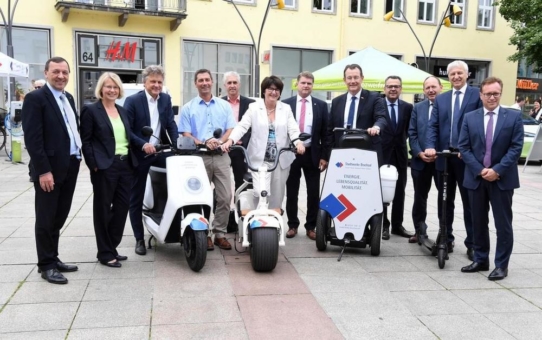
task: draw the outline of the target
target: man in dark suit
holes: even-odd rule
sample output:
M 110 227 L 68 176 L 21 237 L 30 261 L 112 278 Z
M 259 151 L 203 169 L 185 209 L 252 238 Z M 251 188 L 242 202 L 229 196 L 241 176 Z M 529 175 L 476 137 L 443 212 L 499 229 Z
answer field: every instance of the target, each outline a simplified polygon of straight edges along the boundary
M 81 140 L 79 134 L 75 103 L 72 95 L 64 91 L 69 79 L 70 69 L 66 59 L 59 57 L 55 57 L 48 60 L 45 65 L 45 75 L 47 82 L 41 89 L 28 93 L 25 98 L 22 110 L 22 117 L 25 134 L 25 143 L 33 164 L 33 178 L 35 193 L 35 233 L 38 262 L 38 271 L 43 279 L 56 284 L 65 284 L 69 281 L 63 276 L 62 272 L 78 271 L 78 266 L 65 264 L 59 259 L 58 248 L 60 232 L 67 218 L 72 202 L 81 160 Z
M 162 92 L 164 77 L 164 69 L 160 66 L 152 65 L 145 68 L 142 74 L 145 89 L 127 98 L 124 104 L 130 122 L 131 132 L 134 136 L 134 153 L 137 159 L 138 165 L 135 171 L 131 190 L 130 205 L 130 219 L 136 242 L 135 252 L 139 255 L 146 255 L 142 217 L 142 207 L 148 172 L 151 166 L 158 166 L 165 167 L 165 154 L 148 157 L 144 157 L 156 153 L 155 144 L 166 144 L 177 145 L 178 132 L 172 108 L 171 97 L 167 94 Z M 153 136 L 149 137 L 143 136 L 141 129 L 145 126 L 153 127 Z
M 407 180 L 408 153 L 407 150 L 407 133 L 413 106 L 411 104 L 399 99 L 402 91 L 402 81 L 400 77 L 392 75 L 387 77 L 385 81 L 385 103 L 388 115 L 386 115 L 387 125 L 381 132 L 383 157 L 385 164 L 389 164 L 395 166 L 398 172 L 398 179 L 396 183 L 394 198 L 392 203 L 391 224 L 391 233 L 403 237 L 409 238 L 414 235 L 404 229 L 403 222 L 405 191 Z M 387 216 L 387 208 L 384 213 L 384 226 L 382 237 L 385 241 L 390 239 L 390 222 Z
M 319 208 L 320 180 L 320 173 L 327 168 L 331 143 L 331 134 L 328 129 L 329 115 L 327 104 L 323 101 L 311 96 L 314 80 L 314 76 L 309 72 L 303 72 L 298 75 L 297 80 L 298 95 L 283 100 L 284 103 L 289 104 L 300 127 L 300 131 L 311 134 L 311 139 L 304 142 L 306 152 L 302 155 L 297 155 L 291 166 L 286 184 L 286 208 L 289 229 L 286 235 L 287 238 L 295 237 L 300 222 L 298 216 L 298 200 L 301 174 L 303 170 L 307 191 L 307 208 L 305 228 L 307 236 L 312 240 L 316 240 L 315 228 L 317 215 Z
M 363 72 L 361 68 L 358 64 L 351 64 L 346 66 L 343 72 L 343 79 L 348 89 L 348 92 L 333 99 L 332 104 L 329 128 L 331 132 L 332 138 L 331 145 L 333 146 L 339 143 L 342 132 L 332 132 L 335 127 L 343 128 L 349 126 L 356 128 L 367 129 L 368 133 L 371 137 L 373 150 L 377 152 L 379 165 L 383 165 L 380 131 L 384 129 L 386 125 L 386 109 L 382 100 L 376 92 L 371 92 L 362 88 L 363 78 Z
M 224 73 L 224 86 L 228 94 L 221 98 L 229 102 L 232 108 L 236 124 L 240 121 L 247 110 L 250 103 L 254 103 L 254 100 L 240 95 L 239 90 L 241 85 L 239 73 L 232 71 Z M 235 191 L 243 184 L 243 176 L 247 173 L 248 169 L 243 152 L 240 150 L 232 150 L 229 154 L 231 161 L 231 167 L 233 171 L 235 184 Z M 244 146 L 246 148 L 250 139 L 250 133 L 248 131 L 238 143 L 238 145 Z
M 467 85 L 468 67 L 465 62 L 457 60 L 450 63 L 447 67 L 448 78 L 452 84 L 453 89 L 438 96 L 435 100 L 427 133 L 427 148 L 424 153 L 429 157 L 435 157 L 436 151 L 448 150 L 457 152 L 459 133 L 464 114 L 482 107 L 482 103 L 477 89 Z M 463 214 L 467 236 L 464 243 L 467 248 L 467 257 L 472 260 L 473 256 L 473 227 L 468 194 L 463 185 L 463 178 L 465 165 L 460 155 L 456 157 L 451 157 L 448 161 L 448 172 L 446 210 L 446 222 L 448 233 L 448 253 L 453 252 L 454 243 L 453 228 L 456 186 L 458 186 L 463 204 Z M 444 158 L 439 156 L 436 160 L 436 167 L 440 178 L 444 169 Z M 437 182 L 442 188 L 442 180 Z M 438 200 L 442 200 L 441 193 Z
M 483 103 L 483 108 L 467 113 L 462 124 L 458 145 L 464 161 L 466 165 L 463 185 L 468 191 L 474 225 L 474 260 L 470 265 L 462 268 L 461 272 L 489 271 L 490 240 L 488 226 L 489 220 L 488 216 L 490 205 L 493 213 L 497 235 L 495 258 L 495 268 L 488 277 L 489 280 L 502 280 L 507 276 L 509 259 L 513 248 L 512 207 L 512 200 L 514 189 L 519 188 L 519 180 L 517 163 L 520 157 L 523 145 L 524 130 L 520 111 L 499 107 L 503 84 L 499 78 L 489 77 L 482 82 L 480 89 L 480 97 Z
M 421 102 L 415 104 L 413 109 L 408 132 L 410 150 L 412 157 L 410 165 L 414 189 L 414 201 L 412 211 L 412 218 L 417 234 L 409 239 L 409 243 L 417 243 L 420 231 L 428 229 L 425 223 L 427 215 L 427 201 L 429 192 L 431 188 L 431 181 L 434 180 L 437 187 L 437 175 L 435 167 L 435 157 L 427 157 L 424 152 L 426 148 L 426 131 L 435 99 L 439 95 L 442 90 L 442 85 L 439 78 L 432 76 L 426 78 L 423 85 L 423 89 L 426 99 Z M 439 208 L 439 217 L 441 212 Z

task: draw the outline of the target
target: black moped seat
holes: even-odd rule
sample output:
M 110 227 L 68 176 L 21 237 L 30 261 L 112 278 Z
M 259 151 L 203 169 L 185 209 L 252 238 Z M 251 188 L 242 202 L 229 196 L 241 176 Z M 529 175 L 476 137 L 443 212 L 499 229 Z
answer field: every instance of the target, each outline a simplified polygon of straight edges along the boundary
M 248 172 L 244 174 L 243 180 L 249 183 L 252 183 L 252 174 Z

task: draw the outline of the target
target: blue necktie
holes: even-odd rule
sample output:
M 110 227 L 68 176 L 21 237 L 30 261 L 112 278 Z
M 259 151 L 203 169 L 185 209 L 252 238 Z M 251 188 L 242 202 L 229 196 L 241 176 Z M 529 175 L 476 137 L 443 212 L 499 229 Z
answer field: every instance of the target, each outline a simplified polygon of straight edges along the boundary
M 460 111 L 460 97 L 461 91 L 455 91 L 455 98 L 453 114 L 453 122 L 450 140 L 451 147 L 456 148 L 457 149 L 459 132 L 458 123 Z
M 355 111 L 355 103 L 356 97 L 354 96 L 353 95 L 349 110 L 348 120 L 347 123 L 347 127 L 354 128 L 353 123 Z
M 390 104 L 391 108 L 391 118 L 392 126 L 391 126 L 393 131 L 395 132 L 397 125 L 396 113 L 394 108 L 395 104 L 393 103 Z

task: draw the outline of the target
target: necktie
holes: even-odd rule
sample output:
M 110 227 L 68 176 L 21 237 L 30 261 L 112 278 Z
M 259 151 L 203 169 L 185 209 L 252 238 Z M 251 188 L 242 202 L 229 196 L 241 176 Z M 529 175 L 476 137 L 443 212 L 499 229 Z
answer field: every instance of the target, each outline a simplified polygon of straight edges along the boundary
M 68 124 L 69 125 L 71 130 L 77 147 L 80 149 L 82 145 L 75 118 L 75 114 L 72 108 L 65 95 L 61 93 L 60 98 L 62 102 L 64 110 L 64 113 L 67 118 Z
M 301 101 L 302 102 L 301 107 L 301 112 L 299 120 L 299 125 L 301 133 L 302 132 L 304 132 L 305 119 L 306 113 L 306 101 L 308 101 L 304 98 L 302 98 Z
M 431 116 L 433 107 L 433 103 L 430 103 L 429 108 L 428 122 L 431 118 Z
M 451 137 L 451 146 L 455 148 L 457 147 L 458 142 L 458 138 L 459 132 L 458 128 L 459 122 L 458 124 L 460 109 L 460 97 L 461 91 L 456 91 L 455 94 L 455 99 L 453 113 L 453 121 Z
M 393 131 L 395 131 L 397 126 L 396 112 L 394 106 L 396 105 L 393 103 L 390 104 L 391 108 L 391 118 L 392 126 L 391 126 Z
M 486 129 L 485 150 L 485 154 L 483 160 L 483 165 L 488 169 L 491 165 L 491 152 L 492 148 L 493 132 L 493 123 L 494 125 L 493 118 L 494 112 L 488 112 L 489 118 Z
M 356 97 L 354 96 L 353 95 L 349 110 L 348 120 L 347 123 L 347 127 L 354 128 L 353 123 L 355 111 L 355 103 Z

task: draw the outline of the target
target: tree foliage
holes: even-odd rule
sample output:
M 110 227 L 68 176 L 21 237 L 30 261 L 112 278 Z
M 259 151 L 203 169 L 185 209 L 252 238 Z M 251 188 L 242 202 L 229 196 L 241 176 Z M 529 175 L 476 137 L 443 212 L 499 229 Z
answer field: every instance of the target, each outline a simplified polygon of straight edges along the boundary
M 517 46 L 517 52 L 510 56 L 508 60 L 515 61 L 519 61 L 525 58 L 527 66 L 531 64 L 534 72 L 542 73 L 542 0 L 500 0 L 494 5 L 499 6 L 499 13 L 510 23 L 514 33 L 510 39 L 510 44 Z

